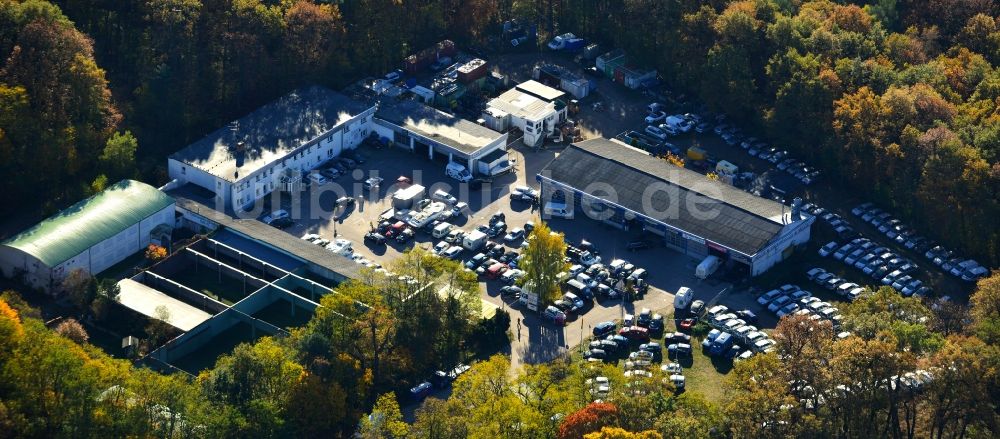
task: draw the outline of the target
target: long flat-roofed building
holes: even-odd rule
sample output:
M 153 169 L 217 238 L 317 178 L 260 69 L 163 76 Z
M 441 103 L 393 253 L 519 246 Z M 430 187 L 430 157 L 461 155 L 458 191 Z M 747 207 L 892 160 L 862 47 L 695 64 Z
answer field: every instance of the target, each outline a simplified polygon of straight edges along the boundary
M 774 201 L 758 197 L 721 182 L 710 180 L 697 172 L 681 168 L 618 141 L 598 138 L 575 143 L 565 149 L 536 176 L 542 187 L 543 199 L 565 199 L 572 207 L 589 209 L 606 222 L 625 228 L 643 229 L 662 236 L 666 245 L 696 258 L 701 258 L 710 254 L 748 266 L 750 275 L 757 276 L 790 255 L 794 247 L 809 240 L 812 217 L 804 218 L 792 213 L 792 209 Z
M 376 113 L 374 129 L 380 136 L 393 140 L 395 144 L 420 154 L 425 154 L 429 159 L 462 164 L 470 171 L 489 175 L 498 172 L 508 160 L 506 149 L 508 135 L 456 116 L 445 113 L 416 101 L 405 101 L 381 104 Z
M 355 148 L 369 135 L 375 104 L 355 100 L 324 87 L 312 86 L 296 90 L 213 132 L 169 157 L 168 162 L 169 176 L 181 183 L 192 183 L 214 192 L 217 204 L 237 211 L 250 206 L 257 200 L 279 187 L 282 171 L 289 170 L 306 173 L 346 150 Z

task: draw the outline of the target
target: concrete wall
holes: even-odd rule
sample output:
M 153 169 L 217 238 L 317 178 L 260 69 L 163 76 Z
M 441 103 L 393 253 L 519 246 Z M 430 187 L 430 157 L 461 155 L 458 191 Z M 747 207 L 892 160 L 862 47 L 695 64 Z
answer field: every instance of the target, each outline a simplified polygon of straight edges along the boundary
M 811 226 L 815 220 L 815 217 L 809 217 L 785 226 L 772 243 L 763 249 L 754 256 L 751 266 L 751 275 L 754 276 L 761 274 L 790 255 L 793 248 L 809 241 L 811 232 Z
M 185 356 L 201 348 L 214 337 L 241 322 L 248 323 L 256 336 L 269 335 L 287 335 L 286 331 L 262 320 L 253 318 L 235 309 L 228 309 L 206 321 L 189 331 L 171 340 L 151 353 L 150 357 L 168 364 Z
M 26 284 L 34 288 L 48 290 L 50 281 L 51 269 L 35 257 L 12 247 L 0 245 L 0 271 L 5 277 L 12 278 L 20 273 L 24 275 Z

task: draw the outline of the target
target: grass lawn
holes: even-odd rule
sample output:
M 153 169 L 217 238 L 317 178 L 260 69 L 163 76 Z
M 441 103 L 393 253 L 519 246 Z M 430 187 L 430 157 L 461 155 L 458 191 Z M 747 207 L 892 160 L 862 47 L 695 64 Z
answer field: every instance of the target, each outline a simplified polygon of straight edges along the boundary
M 719 404 L 724 404 L 728 399 L 724 386 L 726 374 L 732 369 L 732 361 L 712 357 L 702 354 L 701 340 L 693 337 L 691 341 L 693 353 L 692 358 L 679 361 L 684 369 L 683 373 L 686 378 L 686 385 L 687 391 L 697 392 L 703 395 L 708 399 Z M 666 357 L 666 350 L 667 346 L 661 337 L 650 340 L 660 343 L 663 349 L 663 363 L 654 363 L 653 367 L 658 368 L 662 365 L 672 361 Z M 672 314 L 665 314 L 665 333 L 671 333 L 676 330 Z M 580 347 L 569 351 L 573 361 L 584 361 Z M 621 368 L 625 361 L 621 359 L 609 364 L 615 364 Z M 583 350 L 594 337 L 589 337 L 583 344 Z M 638 349 L 638 344 L 634 344 L 628 349 L 633 350 Z M 618 357 L 627 356 L 628 352 Z M 667 310 L 658 310 L 662 312 Z
M 686 378 L 686 390 L 700 393 L 710 400 L 720 404 L 726 402 L 727 398 L 724 387 L 725 376 L 732 368 L 732 361 L 713 357 L 703 354 L 700 338 L 692 337 L 691 344 L 693 352 L 691 359 L 685 359 L 679 362 L 684 368 L 683 374 Z M 673 332 L 677 330 L 672 314 L 665 316 L 665 332 Z M 667 346 L 663 344 L 664 354 Z
M 193 266 L 188 269 L 183 270 L 166 277 L 228 305 L 232 305 L 253 292 L 253 286 L 248 286 L 247 294 L 244 294 L 242 282 L 222 274 L 221 283 L 217 272 L 207 267 L 200 267 L 196 268 Z
M 300 307 L 296 307 L 295 316 L 291 315 L 291 303 L 286 300 L 279 300 L 253 314 L 253 317 L 263 320 L 276 326 L 285 329 L 303 326 L 312 318 L 313 312 Z

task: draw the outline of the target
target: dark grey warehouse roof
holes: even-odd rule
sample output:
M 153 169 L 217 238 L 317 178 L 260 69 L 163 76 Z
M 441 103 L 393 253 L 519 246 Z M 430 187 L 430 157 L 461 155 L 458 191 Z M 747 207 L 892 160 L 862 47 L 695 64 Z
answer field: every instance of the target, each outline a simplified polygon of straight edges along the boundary
M 616 194 L 617 201 L 609 200 L 629 210 L 660 221 L 670 226 L 748 255 L 754 255 L 781 231 L 787 209 L 777 202 L 754 196 L 724 183 L 708 180 L 704 175 L 679 167 L 619 142 L 598 138 L 572 144 L 547 165 L 540 175 L 568 186 L 604 198 L 605 191 L 611 187 Z M 647 208 L 642 202 L 648 197 Z M 698 214 L 707 211 L 708 216 Z
M 491 129 L 468 120 L 448 114 L 415 101 L 403 101 L 392 103 L 382 103 L 376 113 L 377 118 L 392 124 L 406 129 L 454 149 L 458 152 L 471 156 L 481 149 L 494 143 L 505 135 Z
M 219 178 L 234 182 L 273 162 L 281 159 L 301 146 L 372 107 L 372 104 L 352 99 L 342 94 L 321 86 L 311 86 L 295 90 L 235 121 L 220 128 L 170 156 L 170 158 L 207 172 Z M 241 140 L 245 146 L 245 151 L 239 158 L 235 148 Z

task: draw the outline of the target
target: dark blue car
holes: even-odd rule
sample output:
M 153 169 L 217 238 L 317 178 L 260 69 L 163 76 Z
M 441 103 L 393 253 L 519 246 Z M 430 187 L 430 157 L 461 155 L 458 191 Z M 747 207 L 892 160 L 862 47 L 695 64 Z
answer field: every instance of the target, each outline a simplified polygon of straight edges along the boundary
M 593 330 L 594 336 L 598 337 L 602 337 L 612 333 L 616 330 L 616 326 L 615 322 L 611 321 L 607 321 L 596 324 Z

